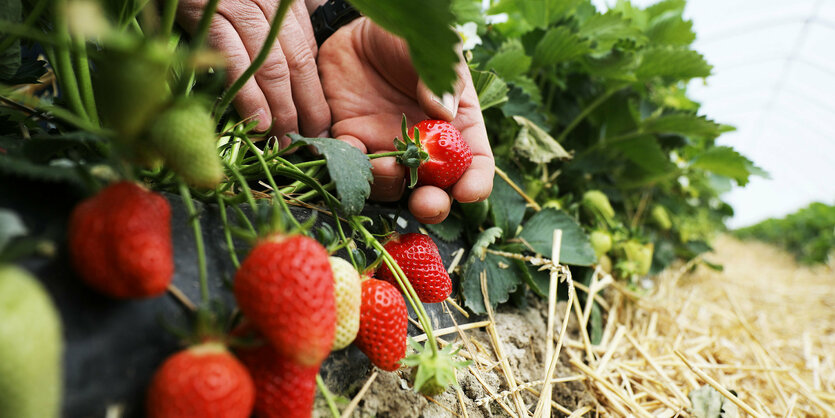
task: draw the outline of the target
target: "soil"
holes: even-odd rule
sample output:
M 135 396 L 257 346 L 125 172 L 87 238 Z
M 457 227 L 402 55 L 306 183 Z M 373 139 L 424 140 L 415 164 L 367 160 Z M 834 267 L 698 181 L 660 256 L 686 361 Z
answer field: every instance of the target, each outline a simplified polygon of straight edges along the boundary
M 515 409 L 509 393 L 510 386 L 500 366 L 485 328 L 464 331 L 480 361 L 461 371 L 457 375 L 461 391 L 460 401 L 456 389 L 450 389 L 440 395 L 430 398 L 416 393 L 411 387 L 409 367 L 395 372 L 377 371 L 378 375 L 360 401 L 352 416 L 359 417 L 438 417 L 465 416 L 462 410 L 462 403 L 468 417 L 474 418 L 510 416 L 496 401 L 490 399 L 490 395 L 485 385 L 503 401 L 511 411 Z M 517 385 L 533 381 L 532 389 L 539 390 L 545 372 L 544 363 L 547 320 L 545 302 L 531 297 L 527 307 L 521 310 L 515 307 L 500 308 L 496 314 L 496 329 Z M 594 405 L 595 401 L 582 381 L 554 384 L 552 400 L 573 411 L 583 405 Z M 341 396 L 349 399 L 354 397 L 375 371 L 371 371 Z M 316 402 L 314 417 L 326 418 L 331 416 L 324 399 L 319 395 Z M 531 411 L 535 409 L 538 397 L 529 391 L 520 389 L 523 404 Z M 567 356 L 563 353 L 554 378 L 572 375 Z M 571 319 L 569 323 L 568 336 L 577 339 L 577 322 Z M 557 309 L 559 313 L 556 321 L 561 321 L 566 302 L 560 302 Z M 451 343 L 463 346 L 461 338 L 457 336 Z M 555 416 L 561 415 L 554 409 Z

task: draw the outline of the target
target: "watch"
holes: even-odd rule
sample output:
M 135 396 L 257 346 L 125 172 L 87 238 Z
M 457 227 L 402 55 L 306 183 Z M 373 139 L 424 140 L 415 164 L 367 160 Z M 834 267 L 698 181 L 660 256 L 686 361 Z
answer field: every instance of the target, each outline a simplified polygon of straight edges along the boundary
M 321 46 L 325 41 L 329 37 L 341 27 L 361 16 L 359 12 L 349 3 L 345 0 L 329 0 L 317 8 L 311 16 L 311 21 L 315 37 L 318 45 Z

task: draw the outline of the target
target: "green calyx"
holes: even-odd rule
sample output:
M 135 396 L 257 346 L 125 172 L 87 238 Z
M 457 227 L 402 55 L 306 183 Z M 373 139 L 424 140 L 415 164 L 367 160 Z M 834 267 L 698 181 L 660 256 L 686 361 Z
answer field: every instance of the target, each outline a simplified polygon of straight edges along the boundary
M 410 175 L 410 183 L 409 187 L 412 188 L 416 185 L 418 178 L 417 170 L 421 163 L 429 160 L 429 154 L 421 148 L 419 130 L 415 126 L 413 136 L 409 136 L 407 125 L 407 120 L 405 114 L 402 116 L 401 129 L 402 140 L 397 138 L 394 139 L 394 144 L 397 151 L 403 151 L 402 155 L 398 156 L 398 162 L 404 166 L 409 167 Z
M 442 393 L 452 385 L 457 386 L 457 380 L 455 374 L 456 369 L 465 367 L 471 363 L 467 361 L 457 361 L 454 357 L 461 348 L 453 349 L 453 345 L 448 345 L 435 353 L 410 338 L 408 343 L 416 352 L 401 360 L 402 365 L 413 367 L 412 374 L 414 390 L 429 397 Z

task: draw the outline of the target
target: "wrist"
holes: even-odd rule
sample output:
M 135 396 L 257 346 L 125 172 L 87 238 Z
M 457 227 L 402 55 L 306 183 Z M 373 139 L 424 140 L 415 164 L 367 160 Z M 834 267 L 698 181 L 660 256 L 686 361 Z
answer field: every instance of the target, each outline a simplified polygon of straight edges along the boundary
M 309 14 L 310 15 L 320 6 L 327 2 L 327 0 L 305 0 L 305 4 Z

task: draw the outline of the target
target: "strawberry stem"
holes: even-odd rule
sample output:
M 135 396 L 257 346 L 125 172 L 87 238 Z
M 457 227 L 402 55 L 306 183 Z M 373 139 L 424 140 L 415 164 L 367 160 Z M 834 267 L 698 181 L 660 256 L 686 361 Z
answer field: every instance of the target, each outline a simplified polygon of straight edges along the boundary
M 316 379 L 317 385 L 325 400 L 331 413 L 334 418 L 340 418 L 340 413 L 337 407 L 336 407 L 333 395 L 324 383 L 321 375 L 317 374 Z
M 209 294 L 206 262 L 205 251 L 202 232 L 197 212 L 194 206 L 188 186 L 180 178 L 179 183 L 179 190 L 183 201 L 189 215 L 190 220 L 195 238 L 195 242 L 198 260 L 198 266 L 201 300 L 204 307 L 209 301 Z
M 219 212 L 223 226 L 226 243 L 230 258 L 234 265 L 236 270 L 239 268 L 240 264 L 231 235 L 231 229 L 229 228 L 227 216 L 226 205 L 222 197 L 218 193 L 217 197 L 217 201 L 219 209 Z
M 259 150 L 246 135 L 242 135 L 241 137 L 253 153 L 257 158 L 267 179 L 269 184 L 273 191 L 273 200 L 278 202 L 279 206 L 284 210 L 295 227 L 301 229 L 301 226 L 298 221 L 292 213 L 289 208 L 283 197 L 280 193 L 280 189 L 274 179 L 267 164 L 260 153 Z M 289 2 L 283 2 L 280 7 L 284 5 L 284 3 L 291 3 Z M 304 174 L 300 169 L 300 173 Z

